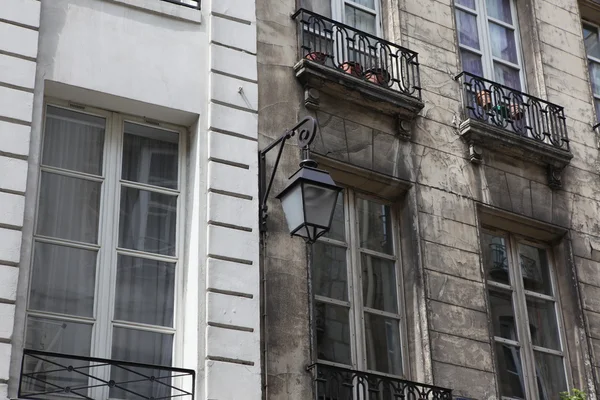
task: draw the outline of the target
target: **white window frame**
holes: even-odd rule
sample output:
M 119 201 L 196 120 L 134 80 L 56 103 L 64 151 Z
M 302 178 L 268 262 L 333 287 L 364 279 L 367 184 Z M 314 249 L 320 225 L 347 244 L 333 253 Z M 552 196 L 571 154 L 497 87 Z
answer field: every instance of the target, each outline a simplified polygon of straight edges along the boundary
M 345 15 L 345 9 L 346 5 L 348 5 L 355 8 L 375 16 L 376 23 L 375 24 L 375 36 L 381 37 L 382 29 L 381 6 L 380 4 L 381 0 L 374 0 L 375 10 L 368 7 L 361 5 L 354 1 L 350 0 L 331 0 L 332 18 L 333 20 L 340 21 L 345 24 L 351 26 L 346 20 Z
M 586 55 L 588 66 L 588 74 L 590 81 L 590 88 L 594 103 L 594 109 L 596 116 L 596 123 L 600 122 L 600 116 L 596 111 L 600 106 L 600 95 L 596 95 L 593 90 L 592 77 L 589 70 L 589 63 L 596 63 L 600 68 L 600 59 L 594 57 L 588 54 L 586 48 Z M 597 35 L 600 35 L 600 25 L 596 24 L 583 19 L 582 24 L 582 32 L 584 28 L 589 29 L 591 28 L 595 30 Z M 600 36 L 598 36 L 598 42 L 600 47 Z M 596 102 L 599 102 L 598 107 L 596 107 Z M 585 36 L 583 39 L 585 40 Z
M 407 367 L 409 362 L 407 340 L 405 302 L 401 256 L 399 228 L 400 224 L 397 211 L 393 204 L 386 200 L 345 187 L 343 193 L 344 197 L 345 241 L 337 240 L 322 236 L 317 242 L 346 248 L 346 264 L 348 288 L 348 301 L 343 301 L 314 294 L 313 308 L 317 302 L 349 308 L 350 341 L 352 365 L 320 359 L 316 359 L 318 363 L 344 368 L 350 367 L 356 370 L 397 378 L 407 379 L 409 371 Z M 401 366 L 403 375 L 395 375 L 373 370 L 367 369 L 367 355 L 365 341 L 365 312 L 398 320 L 400 336 Z M 394 261 L 395 264 L 398 314 L 365 307 L 363 303 L 362 290 L 361 252 Z M 392 220 L 392 235 L 394 255 L 379 252 L 357 246 L 359 242 L 359 222 L 357 218 L 356 198 L 362 198 L 389 206 Z M 317 345 L 315 337 L 315 350 Z
M 494 18 L 488 15 L 487 10 L 486 0 L 473 0 L 475 4 L 475 10 L 462 5 L 455 1 L 454 5 L 456 9 L 476 17 L 477 29 L 478 36 L 481 49 L 476 49 L 467 45 L 460 43 L 460 34 L 457 28 L 457 41 L 460 48 L 481 56 L 482 62 L 483 78 L 498 82 L 495 76 L 493 65 L 496 62 L 518 70 L 521 87 L 521 92 L 527 92 L 526 87 L 526 82 L 523 69 L 523 58 L 519 27 L 517 10 L 515 0 L 510 0 L 511 14 L 513 20 L 511 25 L 505 22 Z M 490 21 L 514 32 L 517 60 L 516 64 L 492 55 L 491 40 L 489 25 Z
M 43 111 L 43 133 L 40 148 L 40 173 L 38 177 L 37 188 L 41 187 L 42 172 L 45 171 L 73 177 L 82 177 L 102 183 L 100 197 L 98 236 L 98 244 L 92 244 L 42 236 L 37 233 L 40 193 L 38 189 L 35 207 L 35 214 L 29 271 L 24 335 L 27 336 L 27 320 L 29 316 L 61 321 L 92 324 L 90 357 L 112 359 L 112 327 L 130 328 L 173 335 L 172 366 L 180 365 L 183 359 L 183 347 L 181 337 L 183 333 L 183 317 L 184 273 L 183 269 L 186 178 L 186 166 L 187 130 L 182 127 L 160 122 L 150 123 L 144 118 L 113 112 L 86 106 L 73 106 L 69 103 L 58 99 L 45 99 Z M 97 251 L 94 304 L 92 317 L 83 317 L 29 309 L 35 245 L 38 241 Z M 114 320 L 114 310 L 116 294 L 117 259 L 120 254 L 154 260 L 175 262 L 174 310 L 172 327 L 164 327 L 134 322 Z M 80 172 L 42 165 L 43 142 L 45 138 L 46 115 L 48 106 L 65 109 L 75 112 L 104 118 L 106 120 L 101 177 Z M 143 251 L 118 248 L 121 188 L 123 184 L 128 187 L 149 190 L 154 193 L 177 194 L 177 211 L 175 256 L 161 255 Z M 121 177 L 125 121 L 177 133 L 179 137 L 178 150 L 178 186 L 177 190 L 123 180 Z M 108 387 L 94 389 L 100 398 L 108 398 Z M 108 374 L 109 368 L 103 371 Z M 23 346 L 28 342 L 24 339 Z
M 517 341 L 494 335 L 493 326 L 490 326 L 493 352 L 496 353 L 495 344 L 502 343 L 519 348 L 521 353 L 521 366 L 523 373 L 525 395 L 526 399 L 531 400 L 541 399 L 538 390 L 534 351 L 562 357 L 566 383 L 569 390 L 572 386 L 572 377 L 568 362 L 569 358 L 567 350 L 566 336 L 562 314 L 562 310 L 552 247 L 545 243 L 536 241 L 516 234 L 493 228 L 485 227 L 482 232 L 490 235 L 503 237 L 505 241 L 505 249 L 508 261 L 508 268 L 510 284 L 506 284 L 491 280 L 486 278 L 486 295 L 489 302 L 489 290 L 498 289 L 503 293 L 507 292 L 511 293 L 515 323 L 515 327 L 519 340 Z M 561 351 L 541 347 L 533 345 L 531 336 L 529 319 L 527 309 L 527 297 L 553 302 Z M 544 249 L 546 252 L 550 281 L 552 288 L 553 296 L 524 289 L 518 249 L 519 244 Z M 502 400 L 514 400 L 510 397 L 502 396 Z M 497 354 L 494 360 L 497 366 Z

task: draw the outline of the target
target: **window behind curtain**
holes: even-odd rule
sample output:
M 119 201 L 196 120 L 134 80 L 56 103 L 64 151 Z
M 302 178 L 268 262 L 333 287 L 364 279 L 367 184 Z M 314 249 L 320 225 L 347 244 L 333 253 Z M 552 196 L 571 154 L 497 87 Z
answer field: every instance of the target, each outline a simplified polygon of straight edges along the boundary
M 597 26 L 587 23 L 583 23 L 583 36 L 587 55 L 590 80 L 596 113 L 597 120 L 600 119 L 600 45 L 599 30 Z

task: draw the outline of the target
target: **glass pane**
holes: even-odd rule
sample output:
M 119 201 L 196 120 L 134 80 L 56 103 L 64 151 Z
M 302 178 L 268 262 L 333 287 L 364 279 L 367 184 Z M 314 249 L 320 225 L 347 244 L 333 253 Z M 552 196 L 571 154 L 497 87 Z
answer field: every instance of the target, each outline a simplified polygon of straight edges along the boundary
M 476 5 L 475 0 L 456 0 L 456 4 L 463 5 L 461 6 L 467 7 L 471 9 L 476 10 Z
M 27 319 L 25 348 L 56 353 L 81 356 L 90 356 L 92 325 L 28 316 Z M 90 369 L 86 367 L 88 363 L 84 361 L 70 360 L 48 357 L 43 357 L 45 361 L 31 357 L 26 357 L 23 367 L 24 372 L 35 374 L 36 379 L 24 380 L 22 388 L 26 391 L 34 392 L 49 392 L 57 389 L 56 386 L 67 387 L 88 386 L 88 377 L 76 372 L 91 373 Z M 61 370 L 53 362 L 63 365 L 70 365 L 77 368 L 73 371 Z M 87 395 L 87 390 L 81 390 L 74 393 Z
M 600 64 L 590 61 L 589 60 L 588 64 L 591 86 L 592 86 L 593 94 L 597 96 L 600 96 Z
M 352 360 L 351 355 L 349 313 L 349 309 L 345 307 L 316 302 L 315 307 L 315 324 L 317 348 L 317 355 L 318 359 L 346 364 L 351 364 Z
M 520 350 L 518 347 L 500 343 L 496 343 L 495 346 L 497 362 L 497 367 L 500 393 L 502 397 L 521 399 L 525 399 L 524 380 L 523 370 L 521 361 Z
M 37 233 L 42 235 L 90 243 L 97 243 L 99 218 L 101 183 L 44 172 L 42 172 L 39 203 Z
M 596 120 L 599 121 L 600 121 L 600 100 L 598 99 L 594 99 L 595 108 L 596 112 Z
M 376 17 L 374 14 L 368 13 L 346 4 L 345 9 L 345 23 L 357 29 L 373 35 L 377 34 L 376 33 Z
M 485 233 L 482 236 L 482 247 L 484 268 L 486 273 L 486 279 L 497 282 L 506 284 L 510 284 L 509 263 L 505 240 L 505 238 Z
M 556 350 L 561 350 L 560 340 L 554 302 L 527 297 L 527 309 L 531 335 L 533 345 Z
M 587 55 L 596 58 L 600 59 L 600 49 L 598 33 L 597 29 L 593 26 L 583 25 L 583 34 L 586 51 Z
M 51 106 L 47 106 L 46 121 L 43 144 L 42 164 L 96 175 L 102 175 L 102 163 L 106 120 L 102 118 Z
M 538 387 L 539 397 L 542 400 L 551 400 L 556 398 L 556 394 L 567 390 L 567 386 L 564 366 L 563 357 L 536 351 L 534 351 L 536 375 Z
M 336 206 L 335 208 L 331 226 L 330 231 L 323 236 L 333 239 L 345 242 L 345 222 L 344 199 L 344 192 L 340 192 L 338 195 Z
M 486 0 L 487 14 L 491 17 L 512 25 L 513 24 L 510 4 L 510 0 Z
M 492 52 L 494 56 L 510 62 L 514 64 L 518 64 L 517 53 L 515 38 L 515 32 L 502 26 L 490 22 L 489 27 L 491 40 Z
M 480 45 L 478 36 L 477 21 L 477 17 L 469 13 L 456 9 L 456 16 L 458 33 L 459 43 L 476 49 L 480 49 Z
M 122 187 L 120 220 L 119 227 L 119 243 L 120 247 L 167 255 L 175 255 L 175 245 L 177 218 L 177 197 L 128 187 Z
M 521 90 L 520 75 L 519 70 L 511 67 L 506 66 L 497 62 L 494 62 L 494 68 L 495 80 L 499 83 L 513 89 L 520 91 Z
M 92 317 L 93 313 L 95 286 L 96 263 L 97 252 L 93 251 L 37 242 L 34 247 L 34 259 L 31 283 L 31 291 L 29 305 L 29 309 L 81 316 Z
M 395 262 L 361 253 L 361 257 L 363 296 L 363 302 L 365 307 L 373 308 L 394 313 L 398 313 L 398 306 L 396 274 Z
M 508 339 L 517 341 L 518 339 L 517 331 L 515 321 L 512 300 L 512 294 L 509 292 L 500 290 L 490 289 L 489 294 L 490 308 L 492 320 L 494 336 L 502 337 Z
M 173 326 L 175 277 L 175 263 L 170 263 L 128 256 L 118 255 L 115 312 L 115 319 L 161 326 Z
M 354 3 L 356 3 L 358 4 L 374 10 L 375 8 L 375 0 L 350 0 Z
M 147 364 L 167 366 L 172 366 L 173 335 L 161 333 L 114 327 L 113 336 L 112 359 Z M 135 392 L 139 397 L 146 396 L 146 398 L 169 398 L 172 390 L 159 382 L 170 385 L 172 381 L 167 377 L 171 374 L 163 370 L 147 368 L 132 368 L 128 371 L 117 367 L 111 367 L 111 378 L 122 388 L 114 387 L 110 389 L 110 398 L 127 399 L 131 398 L 131 394 L 120 388 Z M 140 382 L 140 374 L 157 377 L 156 381 L 150 382 L 146 380 Z M 129 381 L 138 381 L 126 384 Z
M 388 254 L 394 254 L 391 210 L 389 206 L 361 198 L 357 198 L 357 215 L 359 227 L 360 247 Z
M 369 313 L 365 313 L 365 332 L 367 363 L 368 369 L 396 375 L 402 375 L 402 360 L 399 324 L 398 320 L 387 318 Z
M 178 147 L 179 135 L 174 132 L 125 122 L 125 129 L 122 168 L 122 179 L 132 181 L 174 189 L 178 188 Z
M 346 248 L 330 245 L 320 242 L 316 242 L 313 246 L 313 256 L 312 260 L 313 270 L 313 286 L 315 294 L 344 301 L 348 301 L 348 283 L 346 257 Z
M 525 289 L 549 295 L 553 295 L 552 285 L 546 250 L 528 245 L 520 244 L 519 249 L 520 263 L 522 276 Z
M 483 70 L 481 56 L 463 49 L 460 50 L 461 54 L 462 68 L 465 71 L 478 76 L 483 77 Z

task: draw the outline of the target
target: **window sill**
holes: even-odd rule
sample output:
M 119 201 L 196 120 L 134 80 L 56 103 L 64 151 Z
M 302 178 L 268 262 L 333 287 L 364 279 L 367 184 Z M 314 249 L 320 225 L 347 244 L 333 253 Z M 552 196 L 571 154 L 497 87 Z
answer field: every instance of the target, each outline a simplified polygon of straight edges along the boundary
M 146 11 L 184 21 L 200 24 L 201 22 L 201 10 L 159 0 L 109 0 L 110 2 L 121 4 L 125 6 Z

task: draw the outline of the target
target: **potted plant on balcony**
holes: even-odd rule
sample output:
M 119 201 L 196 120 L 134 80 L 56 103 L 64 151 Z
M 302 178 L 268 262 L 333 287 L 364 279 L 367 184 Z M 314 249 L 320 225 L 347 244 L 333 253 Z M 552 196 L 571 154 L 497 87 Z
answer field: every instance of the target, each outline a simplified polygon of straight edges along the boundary
M 366 71 L 365 76 L 367 80 L 379 85 L 384 86 L 389 86 L 391 79 L 389 72 L 384 68 L 378 67 L 376 68 L 371 68 Z
M 343 63 L 342 63 L 339 68 L 344 72 L 353 76 L 360 77 L 362 77 L 363 73 L 362 72 L 362 67 L 358 62 L 352 61 L 347 61 Z
M 492 107 L 492 104 L 491 95 L 489 91 L 484 89 L 476 93 L 476 100 L 477 104 L 483 108 L 483 109 L 488 110 Z
M 523 109 L 521 105 L 513 103 L 507 104 L 502 103 L 494 107 L 494 111 L 500 115 L 504 118 L 509 118 L 514 121 L 518 121 L 522 119 L 524 115 Z
M 306 55 L 305 59 L 321 64 L 325 64 L 327 58 L 327 54 L 322 52 L 314 51 L 316 52 L 311 52 Z
M 587 399 L 587 395 L 585 392 L 575 388 L 574 388 L 569 392 L 561 392 L 559 393 L 560 397 L 560 400 L 585 400 Z

